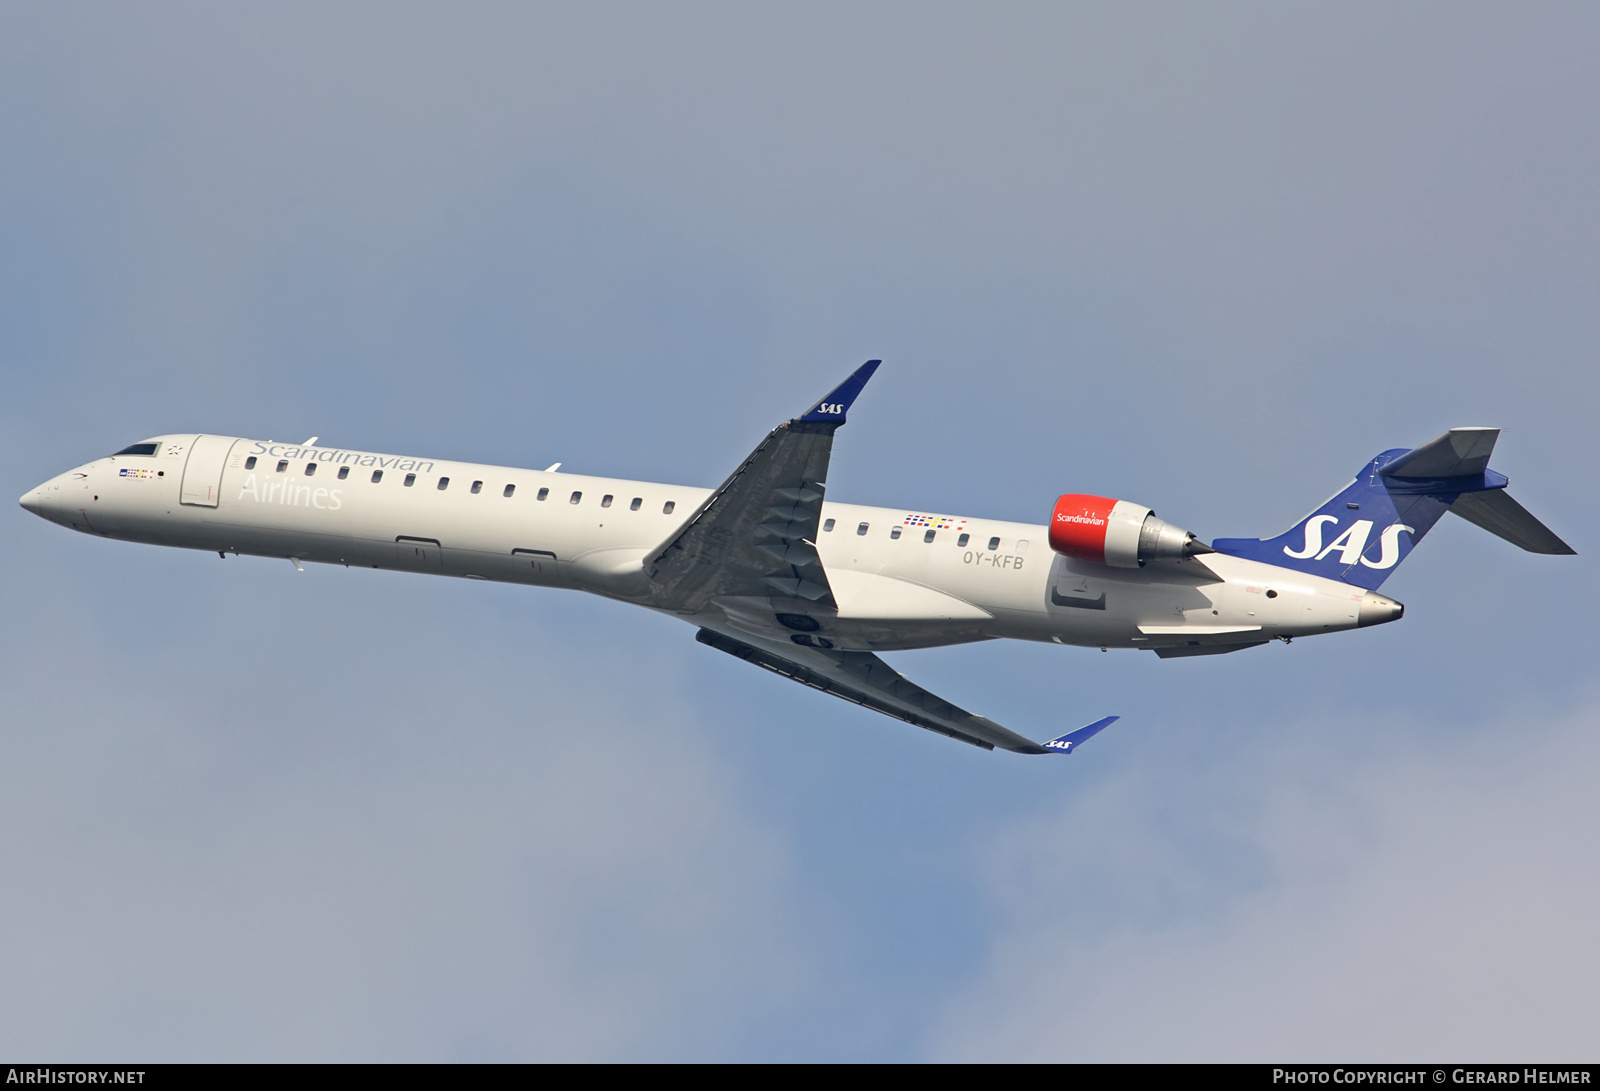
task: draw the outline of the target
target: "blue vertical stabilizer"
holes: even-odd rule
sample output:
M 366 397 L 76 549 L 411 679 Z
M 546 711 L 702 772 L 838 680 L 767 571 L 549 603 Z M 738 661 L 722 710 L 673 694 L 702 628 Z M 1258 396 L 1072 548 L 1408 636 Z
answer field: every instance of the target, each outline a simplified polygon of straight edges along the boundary
M 1528 549 L 1532 540 L 1547 545 L 1541 552 L 1571 552 L 1556 536 L 1502 493 L 1509 479 L 1486 467 L 1499 432 L 1489 428 L 1457 428 L 1417 448 L 1388 450 L 1370 461 L 1351 484 L 1282 535 L 1269 539 L 1217 539 L 1211 544 L 1215 551 L 1334 579 L 1370 590 L 1377 588 L 1452 505 L 1465 498 L 1459 510 L 1463 517 Z M 1482 510 L 1508 521 L 1517 516 L 1521 538 L 1496 528 Z

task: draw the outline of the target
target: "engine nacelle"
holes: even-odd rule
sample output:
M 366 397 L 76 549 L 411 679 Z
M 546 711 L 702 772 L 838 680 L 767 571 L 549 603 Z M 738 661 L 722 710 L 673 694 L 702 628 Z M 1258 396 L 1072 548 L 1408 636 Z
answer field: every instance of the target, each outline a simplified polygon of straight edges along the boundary
M 1130 502 L 1082 494 L 1065 494 L 1058 499 L 1049 527 L 1049 544 L 1054 551 L 1075 558 L 1120 568 L 1136 568 L 1153 559 L 1180 559 L 1214 551 L 1195 536 L 1156 517 L 1150 509 Z

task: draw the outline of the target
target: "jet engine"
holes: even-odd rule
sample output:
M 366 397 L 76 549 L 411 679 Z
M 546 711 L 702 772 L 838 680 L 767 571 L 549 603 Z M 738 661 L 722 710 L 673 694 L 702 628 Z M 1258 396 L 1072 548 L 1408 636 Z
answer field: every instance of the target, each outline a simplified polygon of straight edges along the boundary
M 1054 551 L 1074 558 L 1121 568 L 1138 568 L 1150 559 L 1180 559 L 1215 552 L 1193 534 L 1157 518 L 1150 509 L 1130 502 L 1083 494 L 1065 494 L 1058 499 L 1050 522 L 1049 543 Z

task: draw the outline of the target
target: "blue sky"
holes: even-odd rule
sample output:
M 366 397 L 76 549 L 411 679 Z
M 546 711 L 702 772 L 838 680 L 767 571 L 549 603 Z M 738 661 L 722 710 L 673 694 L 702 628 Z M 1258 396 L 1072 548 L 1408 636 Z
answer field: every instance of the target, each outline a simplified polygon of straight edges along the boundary
M 567 593 L 211 557 L 73 536 L 15 508 L 6 525 L 0 804 L 0 1052 L 57 1060 L 990 1059 L 1519 1060 L 1586 1057 L 1600 1013 L 1597 690 L 1591 664 L 1600 224 L 1592 11 L 1462 5 L 619 5 L 7 7 L 0 20 L 0 422 L 14 438 L 8 495 L 128 441 L 188 429 L 707 485 L 866 358 L 886 360 L 837 442 L 829 492 L 840 500 L 1039 522 L 1064 490 L 1128 497 L 1206 538 L 1278 533 L 1378 451 L 1477 423 L 1505 429 L 1494 464 L 1580 557 L 1534 557 L 1449 518 L 1383 588 L 1408 606 L 1401 624 L 1199 661 L 1001 643 L 896 655 L 895 666 L 956 702 L 1040 738 L 1115 711 L 1126 719 L 1070 761 L 983 754 L 789 684 L 697 645 L 681 623 Z

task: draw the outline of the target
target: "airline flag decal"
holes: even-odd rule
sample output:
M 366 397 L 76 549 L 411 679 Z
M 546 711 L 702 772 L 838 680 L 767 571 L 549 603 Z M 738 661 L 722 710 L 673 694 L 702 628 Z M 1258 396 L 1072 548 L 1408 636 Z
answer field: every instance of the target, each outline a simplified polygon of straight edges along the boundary
M 904 522 L 907 527 L 924 527 L 936 530 L 963 530 L 968 520 L 951 517 L 937 516 L 922 514 L 906 514 Z

